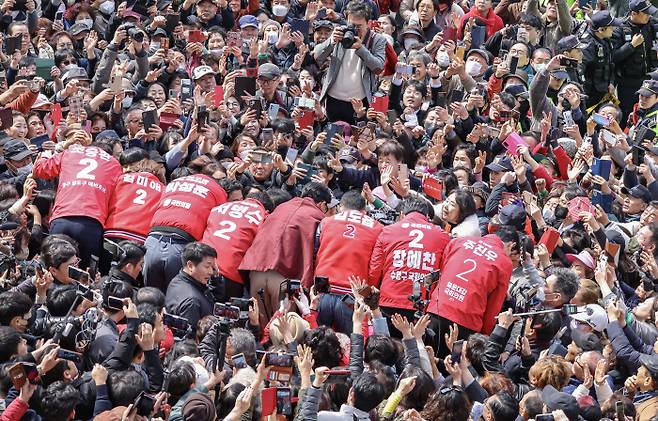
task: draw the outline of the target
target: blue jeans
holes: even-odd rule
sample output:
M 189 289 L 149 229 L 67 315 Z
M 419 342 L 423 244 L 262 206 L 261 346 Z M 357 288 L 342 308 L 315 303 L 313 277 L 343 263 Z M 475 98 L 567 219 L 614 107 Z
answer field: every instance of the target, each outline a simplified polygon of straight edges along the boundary
M 335 331 L 350 335 L 352 332 L 352 319 L 353 309 L 349 307 L 341 301 L 342 295 L 327 293 L 321 294 L 318 310 L 318 315 L 317 319 L 318 325 L 324 325 L 332 327 Z
M 182 268 L 182 252 L 189 241 L 172 236 L 152 233 L 147 238 L 144 244 L 147 250 L 144 260 L 143 275 L 145 285 L 158 288 L 165 293 L 168 285 L 173 278 L 179 273 Z

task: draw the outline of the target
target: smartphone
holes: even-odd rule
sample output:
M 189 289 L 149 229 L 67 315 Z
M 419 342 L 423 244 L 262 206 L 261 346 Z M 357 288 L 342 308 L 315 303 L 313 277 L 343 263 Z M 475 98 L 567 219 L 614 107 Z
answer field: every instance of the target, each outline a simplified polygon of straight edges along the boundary
M 182 331 L 187 331 L 189 327 L 189 321 L 185 318 L 166 313 L 164 313 L 163 318 L 163 324 L 173 329 L 176 329 Z
M 8 369 L 8 373 L 10 377 L 15 389 L 20 390 L 25 384 L 27 380 L 26 372 L 22 363 L 17 363 Z
M 285 279 L 281 286 L 285 285 L 286 293 L 287 297 L 291 298 L 295 297 L 299 298 L 299 297 L 301 290 L 301 282 L 300 280 L 290 279 Z
M 68 274 L 69 278 L 73 279 L 78 282 L 84 283 L 88 283 L 90 278 L 90 277 L 89 273 L 78 268 L 70 265 L 68 269 Z
M 227 33 L 226 40 L 228 48 L 229 47 L 241 47 L 242 40 L 241 37 L 240 33 L 232 31 Z
M 405 180 L 409 178 L 409 173 L 407 164 L 403 163 L 399 164 L 398 172 L 398 176 L 399 180 Z
M 262 109 L 262 102 L 260 98 L 255 98 L 257 99 L 252 99 L 249 104 L 249 108 L 255 110 L 256 112 L 256 119 L 260 119 L 263 110 Z
M 269 388 L 264 388 L 261 393 L 261 416 L 265 417 L 273 414 L 276 408 L 276 387 L 271 387 Z
M 232 362 L 232 366 L 236 369 L 240 369 L 248 367 L 248 365 L 246 361 L 246 359 L 243 353 L 240 353 L 235 355 L 231 358 Z
M 155 398 L 149 395 L 142 391 L 135 400 L 134 405 L 134 409 L 135 407 L 138 415 L 144 417 L 149 417 L 154 407 L 155 402 Z
M 344 127 L 341 125 L 335 123 L 331 123 L 327 128 L 326 132 L 327 134 L 324 143 L 330 146 L 332 145 L 331 141 L 338 135 L 343 136 L 344 132 Z
M 351 373 L 349 369 L 335 369 L 333 370 L 329 370 L 325 373 L 329 376 L 326 381 L 327 384 L 346 383 Z
M 39 136 L 30 139 L 30 144 L 35 145 L 39 151 L 43 151 L 43 145 L 45 142 L 50 140 L 49 136 L 46 134 Z
M 122 91 L 122 78 L 119 74 L 115 74 L 112 76 L 111 89 L 114 93 L 118 93 Z
M 298 155 L 298 149 L 292 148 L 288 148 L 288 150 L 286 156 L 286 161 L 287 161 L 292 164 L 295 162 L 296 158 Z
M 515 74 L 517 69 L 519 58 L 520 57 L 515 56 L 510 58 L 510 62 L 509 73 L 511 74 Z
M 75 363 L 80 363 L 82 362 L 82 358 L 81 354 L 76 352 L 60 348 L 58 352 L 58 358 L 59 358 L 71 361 Z
M 460 90 L 456 89 L 452 91 L 451 98 L 451 102 L 459 102 L 463 101 L 464 97 L 465 94 L 463 90 Z
M 161 49 L 168 50 L 170 46 L 170 43 L 169 38 L 161 38 L 161 46 L 160 44 Z
M 287 416 L 291 416 L 292 412 L 291 389 L 288 387 L 277 387 L 276 396 L 277 414 Z
M 202 43 L 205 41 L 205 37 L 202 31 L 200 30 L 190 30 L 188 34 L 188 38 L 189 42 L 195 42 Z
M 144 111 L 143 114 L 144 133 L 148 133 L 151 128 L 157 126 L 158 121 L 157 110 L 153 109 L 153 110 Z
M 616 401 L 615 404 L 615 409 L 616 415 L 618 420 L 625 420 L 625 412 L 624 403 L 621 401 Z
M 80 283 L 76 283 L 77 289 L 77 294 L 81 296 L 85 299 L 89 301 L 95 301 L 95 298 L 94 291 L 90 288 Z
M 64 11 L 57 11 L 55 14 L 54 22 L 55 21 L 62 21 L 64 16 Z
M 192 99 L 193 95 L 192 82 L 190 79 L 182 79 L 181 82 L 181 102 L 183 102 L 189 99 Z
M 280 106 L 281 105 L 277 104 L 272 103 L 269 107 L 268 112 L 268 117 L 270 121 L 274 121 L 277 117 L 279 112 Z
M 465 48 L 464 46 L 458 46 L 455 51 L 455 56 L 459 58 L 460 60 L 464 60 Z
M 565 111 L 563 111 L 562 114 L 565 126 L 574 126 L 575 124 L 572 114 L 573 113 L 569 110 Z
M 311 181 L 312 177 L 318 173 L 318 168 L 312 165 L 301 162 L 297 162 L 297 167 L 307 171 L 304 178 L 298 181 L 298 184 L 305 184 Z
M 577 305 L 573 304 L 565 304 L 562 309 L 564 314 L 569 315 L 577 314 L 578 313 L 578 309 Z
M 645 154 L 646 150 L 643 147 L 635 145 L 632 148 L 632 161 L 633 165 L 638 166 L 639 166 L 645 163 Z
M 565 56 L 561 56 L 563 57 L 560 57 L 560 66 L 569 67 L 575 65 L 577 62 L 578 61 Z
M 209 112 L 204 105 L 199 105 L 197 111 L 197 131 L 201 131 L 202 128 L 209 125 L 209 117 L 210 119 Z
M 460 363 L 462 352 L 464 341 L 465 340 L 457 340 L 453 345 L 453 347 L 451 355 L 452 363 Z
M 554 421 L 554 416 L 551 414 L 539 414 L 535 417 L 535 421 Z
M 268 352 L 266 355 L 266 366 L 285 367 L 293 367 L 293 355 L 289 354 L 280 354 L 272 352 Z
M 116 297 L 110 296 L 108 296 L 106 300 L 105 304 L 109 309 L 118 310 L 122 310 L 124 306 L 124 300 Z
M 256 163 L 260 163 L 267 164 L 272 162 L 272 155 L 270 155 L 270 153 L 263 151 L 255 151 L 253 152 L 252 153 L 252 162 Z
M 390 125 L 393 126 L 397 120 L 398 116 L 396 111 L 394 110 L 388 110 L 387 113 L 387 118 Z
M 355 298 L 350 294 L 346 294 L 341 298 L 341 302 L 349 308 L 352 309 L 354 308 L 355 300 Z
M 609 126 L 610 122 L 610 120 L 602 115 L 595 112 L 592 116 L 593 121 L 598 125 L 605 127 Z
M 273 130 L 272 128 L 263 128 L 261 132 L 261 138 L 264 144 L 272 141 L 274 137 Z
M 603 129 L 599 131 L 600 136 L 607 144 L 612 147 L 616 146 L 618 142 L 618 140 L 614 134 L 607 130 Z
M 330 288 L 329 279 L 328 277 L 322 276 L 316 276 L 314 279 L 314 284 L 315 292 L 316 294 L 323 293 L 329 293 Z

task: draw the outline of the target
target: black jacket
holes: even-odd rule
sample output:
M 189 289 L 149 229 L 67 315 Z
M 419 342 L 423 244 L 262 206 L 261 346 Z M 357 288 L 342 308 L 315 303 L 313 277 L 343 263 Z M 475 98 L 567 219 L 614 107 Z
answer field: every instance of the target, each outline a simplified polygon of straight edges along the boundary
M 213 299 L 207 286 L 200 283 L 195 280 L 189 275 L 181 270 L 178 275 L 176 275 L 168 286 L 166 294 L 165 305 L 168 313 L 183 317 L 187 319 L 193 329 L 196 329 L 197 322 L 202 318 L 213 313 Z

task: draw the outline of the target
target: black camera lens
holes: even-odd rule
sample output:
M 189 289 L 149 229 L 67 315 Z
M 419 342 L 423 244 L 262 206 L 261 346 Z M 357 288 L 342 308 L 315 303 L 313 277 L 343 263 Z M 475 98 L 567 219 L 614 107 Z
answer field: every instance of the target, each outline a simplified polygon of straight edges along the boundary
M 341 44 L 344 49 L 350 49 L 356 41 L 356 29 L 353 25 L 343 26 L 343 38 Z

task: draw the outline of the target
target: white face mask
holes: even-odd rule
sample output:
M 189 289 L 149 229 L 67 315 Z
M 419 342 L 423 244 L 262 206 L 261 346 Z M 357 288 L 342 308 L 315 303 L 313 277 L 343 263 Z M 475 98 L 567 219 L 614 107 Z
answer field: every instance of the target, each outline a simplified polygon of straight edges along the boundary
M 88 28 L 91 28 L 93 25 L 93 20 L 90 18 L 86 19 L 82 19 L 77 21 L 77 23 L 81 23 L 85 24 Z
M 476 61 L 467 61 L 465 67 L 466 72 L 472 77 L 477 76 L 479 75 L 481 68 L 482 67 L 480 63 Z
M 272 8 L 272 12 L 275 16 L 280 17 L 286 16 L 289 10 L 287 6 L 283 5 L 273 5 Z
M 278 32 L 269 32 L 267 38 L 269 44 L 274 44 L 278 41 L 279 37 L 279 36 Z
M 438 51 L 436 59 L 437 63 L 440 67 L 445 68 L 449 66 L 450 64 L 450 58 L 447 52 L 442 51 Z
M 538 63 L 540 64 L 535 64 L 534 67 L 537 73 L 545 69 L 547 64 L 545 63 Z
M 99 6 L 99 11 L 105 15 L 111 15 L 115 10 L 115 3 L 112 1 L 107 1 L 103 3 Z
M 404 48 L 407 50 L 409 50 L 419 44 L 419 41 L 416 39 L 410 38 L 406 38 L 408 39 L 404 39 Z

